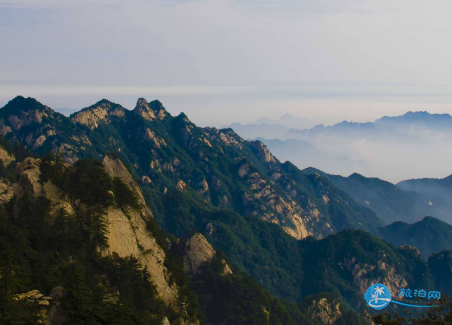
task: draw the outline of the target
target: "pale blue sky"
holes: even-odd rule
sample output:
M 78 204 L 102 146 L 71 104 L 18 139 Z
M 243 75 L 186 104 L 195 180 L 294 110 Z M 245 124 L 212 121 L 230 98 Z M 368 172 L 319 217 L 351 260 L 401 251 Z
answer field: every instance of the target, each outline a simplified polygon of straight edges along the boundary
M 192 1 L 126 0 L 0 0 L 0 106 L 18 94 L 35 97 L 54 108 L 79 109 L 105 97 L 132 109 L 137 97 L 159 98 L 173 114 L 183 111 L 194 121 L 204 125 L 219 125 L 236 121 L 251 121 L 261 117 L 278 117 L 286 113 L 330 123 L 345 119 L 358 121 L 373 120 L 383 115 L 397 115 L 409 110 L 427 110 L 431 112 L 452 112 L 452 45 L 450 41 L 452 34 L 451 1 L 392 0 L 364 1 L 346 0 L 270 1 L 198 0 Z

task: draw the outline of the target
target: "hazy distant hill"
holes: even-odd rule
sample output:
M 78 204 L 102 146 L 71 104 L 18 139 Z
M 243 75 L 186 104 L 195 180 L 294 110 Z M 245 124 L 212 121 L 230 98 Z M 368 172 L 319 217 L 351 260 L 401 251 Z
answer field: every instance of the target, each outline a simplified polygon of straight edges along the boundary
M 385 116 L 375 121 L 374 124 L 379 128 L 387 128 L 403 126 L 425 128 L 435 130 L 445 130 L 451 133 L 452 123 L 452 116 L 448 114 L 432 114 L 426 111 L 422 111 L 412 112 L 411 111 L 401 116 L 389 117 Z
M 447 215 L 436 216 L 437 212 L 431 204 L 427 196 L 413 191 L 406 191 L 391 183 L 377 178 L 367 178 L 359 174 L 355 173 L 347 177 L 336 175 L 331 175 L 314 168 L 307 168 L 302 171 L 308 174 L 313 173 L 318 173 L 326 177 L 335 183 L 335 185 L 350 195 L 359 203 L 373 210 L 383 220 L 387 223 L 391 223 L 397 221 L 416 222 L 429 215 L 433 215 L 439 218 L 447 218 Z
M 426 196 L 432 205 L 433 210 L 432 215 L 448 222 L 452 222 L 452 175 L 442 179 L 434 179 L 430 178 L 406 180 L 398 183 L 397 186 L 408 191 L 415 191 Z
M 425 259 L 432 253 L 436 253 L 445 250 L 452 250 L 452 226 L 449 224 L 432 217 L 425 217 L 424 219 L 413 224 L 409 224 L 404 222 L 396 222 L 390 225 L 380 228 L 380 233 L 382 238 L 396 246 L 401 245 L 409 245 L 417 247 Z
M 407 190 L 411 190 L 424 193 L 431 195 L 449 195 L 452 191 L 452 175 L 449 176 L 442 179 L 432 178 L 414 179 L 402 181 L 396 185 L 402 188 Z
M 391 117 L 385 116 L 372 122 L 360 122 L 344 121 L 330 126 L 326 126 L 322 124 L 315 124 L 314 121 L 295 117 L 291 115 L 284 115 L 281 119 L 274 120 L 262 118 L 254 123 L 243 125 L 239 123 L 228 125 L 242 137 L 251 139 L 259 137 L 270 139 L 288 139 L 300 137 L 335 136 L 361 138 L 384 138 L 397 137 L 401 139 L 409 139 L 415 137 L 424 136 L 426 131 L 433 133 L 452 133 L 452 116 L 448 114 L 432 114 L 425 111 L 412 112 L 410 111 L 403 115 Z
M 318 125 L 313 128 L 308 129 L 296 128 L 290 130 L 289 134 L 293 136 L 332 136 L 332 135 L 344 137 L 364 137 L 369 138 L 380 137 L 385 138 L 392 137 L 405 138 L 423 136 L 423 132 L 427 131 L 436 133 L 441 132 L 452 133 L 452 116 L 448 114 L 431 114 L 427 112 L 408 112 L 401 116 L 390 117 L 385 116 L 373 122 L 362 123 L 345 121 L 331 126 Z
M 277 125 L 267 124 L 242 125 L 237 123 L 230 126 L 242 137 L 251 139 L 262 138 L 276 155 L 282 160 L 288 160 L 294 163 L 301 169 L 311 166 L 324 170 L 331 174 L 346 176 L 356 172 L 363 175 L 369 175 L 394 182 L 415 177 L 437 177 L 451 172 L 452 157 L 449 153 L 452 142 L 452 116 L 445 114 L 431 114 L 427 112 L 408 112 L 404 115 L 392 117 L 385 116 L 373 122 L 362 123 L 346 121 L 329 126 L 317 125 L 311 128 L 305 128 L 301 126 L 290 128 L 281 124 Z M 306 142 L 310 144 L 317 149 L 306 146 L 301 149 L 301 144 Z M 291 145 L 295 147 L 290 151 Z M 301 141 L 296 144 L 295 140 Z M 279 142 L 275 140 L 288 141 Z

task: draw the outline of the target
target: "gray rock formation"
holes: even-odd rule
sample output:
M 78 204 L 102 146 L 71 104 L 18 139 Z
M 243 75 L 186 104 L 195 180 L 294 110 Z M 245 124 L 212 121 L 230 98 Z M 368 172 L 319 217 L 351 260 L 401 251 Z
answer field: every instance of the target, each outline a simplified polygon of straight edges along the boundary
M 210 245 L 205 237 L 201 233 L 197 233 L 190 238 L 189 238 L 185 244 L 184 268 L 185 273 L 192 275 L 199 273 L 201 266 L 207 263 L 211 263 L 216 254 L 215 249 Z M 232 273 L 232 271 L 226 262 L 223 259 L 224 268 L 223 275 L 227 275 Z

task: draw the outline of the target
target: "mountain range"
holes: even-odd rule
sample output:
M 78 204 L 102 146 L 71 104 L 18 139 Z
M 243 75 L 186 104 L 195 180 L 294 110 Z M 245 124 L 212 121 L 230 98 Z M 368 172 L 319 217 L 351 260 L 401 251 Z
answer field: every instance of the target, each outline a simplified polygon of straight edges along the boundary
M 371 122 L 362 123 L 345 121 L 329 126 L 320 125 L 310 128 L 299 127 L 289 128 L 282 124 L 252 124 L 248 125 L 232 124 L 230 127 L 243 137 L 250 139 L 259 139 L 268 145 L 269 149 L 282 161 L 289 160 L 301 169 L 313 166 L 331 174 L 348 175 L 356 173 L 368 176 L 376 177 L 396 183 L 406 179 L 425 177 L 427 175 L 435 177 L 443 177 L 450 174 L 449 166 L 452 162 L 450 147 L 452 143 L 452 117 L 447 114 L 431 114 L 427 112 L 409 112 L 401 116 L 390 117 L 386 116 Z M 298 149 L 302 145 L 310 147 L 308 152 Z
M 371 324 L 370 314 L 374 312 L 364 303 L 363 294 L 372 283 L 383 283 L 396 292 L 401 288 L 413 285 L 452 292 L 445 268 L 448 251 L 447 231 L 443 233 L 444 240 L 435 247 L 418 245 L 424 255 L 435 252 L 425 261 L 414 244 L 417 236 L 443 224 L 428 218 L 421 223 L 402 227 L 404 236 L 397 237 L 397 225 L 384 225 L 399 211 L 393 203 L 377 210 L 372 204 L 362 204 L 356 193 L 342 189 L 337 179 L 321 172 L 301 170 L 289 162 L 280 162 L 261 141 L 244 140 L 231 129 L 199 128 L 185 114 L 171 116 L 159 101 L 138 100 L 132 112 L 105 99 L 68 117 L 58 113 L 34 99 L 18 96 L 0 109 L 1 159 L 2 245 L 2 273 L 11 276 L 2 291 L 7 293 L 2 298 L 12 311 L 8 317 L 35 317 L 37 311 L 53 324 L 53 317 L 62 317 L 71 323 L 107 323 L 116 317 L 127 324 L 292 324 Z M 405 194 L 407 205 L 419 194 Z M 380 201 L 383 190 L 375 195 Z M 26 299 L 37 302 L 30 306 Z
M 446 133 L 449 137 L 452 129 L 452 116 L 448 114 L 431 114 L 425 111 L 412 112 L 410 111 L 403 115 L 393 117 L 385 116 L 373 122 L 362 123 L 345 121 L 331 126 L 318 125 L 310 129 L 293 128 L 289 131 L 289 135 L 294 137 L 306 135 L 313 136 L 338 136 L 342 137 L 387 138 L 392 138 L 412 140 L 413 137 L 422 136 L 425 132 L 438 133 Z
M 400 116 L 385 116 L 372 122 L 358 122 L 344 121 L 330 126 L 326 126 L 322 124 L 313 125 L 313 121 L 295 117 L 289 114 L 285 115 L 281 118 L 276 120 L 272 120 L 264 118 L 259 119 L 254 123 L 244 125 L 236 123 L 226 126 L 234 129 L 238 134 L 245 138 L 253 139 L 257 137 L 264 137 L 268 139 L 277 138 L 283 140 L 294 138 L 302 138 L 318 136 L 362 137 L 366 138 L 379 137 L 391 138 L 389 137 L 406 138 L 416 136 L 416 131 L 422 135 L 426 132 L 447 134 L 451 134 L 452 124 L 452 116 L 448 114 L 434 114 L 424 111 L 409 112 Z M 270 135 L 263 136 L 269 131 Z

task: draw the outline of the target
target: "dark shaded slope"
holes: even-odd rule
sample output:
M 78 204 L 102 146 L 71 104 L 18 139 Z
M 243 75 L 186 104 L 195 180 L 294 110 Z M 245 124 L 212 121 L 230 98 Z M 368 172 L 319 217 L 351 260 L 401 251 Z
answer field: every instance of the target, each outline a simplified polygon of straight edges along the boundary
M 409 245 L 417 247 L 420 251 L 425 259 L 432 253 L 435 253 L 452 248 L 452 226 L 444 222 L 432 217 L 425 217 L 424 219 L 413 224 L 408 224 L 404 222 L 396 222 L 390 225 L 380 228 L 381 237 L 387 241 L 395 245 Z
M 313 168 L 308 168 L 302 171 L 308 173 L 319 173 L 330 179 L 334 184 L 347 193 L 355 200 L 362 205 L 374 211 L 381 219 L 387 223 L 398 221 L 414 222 L 419 220 L 428 215 L 432 215 L 436 216 L 435 209 L 430 203 L 426 195 L 410 190 L 404 190 L 389 182 L 376 178 L 368 178 L 356 173 L 346 177 L 327 174 Z

